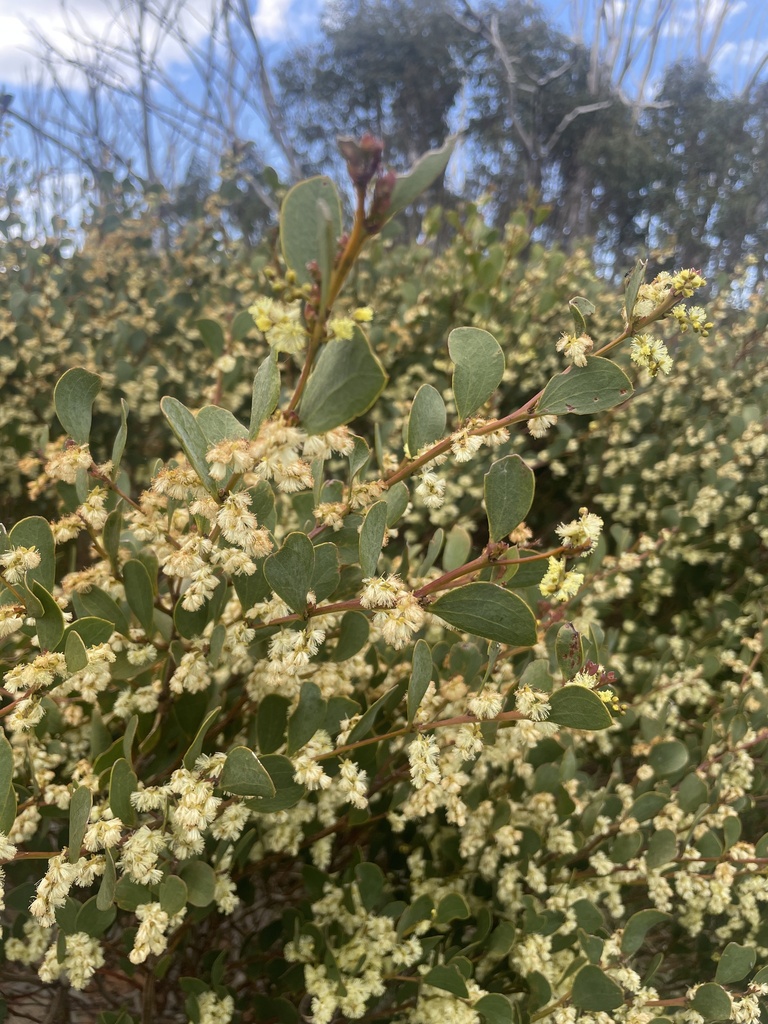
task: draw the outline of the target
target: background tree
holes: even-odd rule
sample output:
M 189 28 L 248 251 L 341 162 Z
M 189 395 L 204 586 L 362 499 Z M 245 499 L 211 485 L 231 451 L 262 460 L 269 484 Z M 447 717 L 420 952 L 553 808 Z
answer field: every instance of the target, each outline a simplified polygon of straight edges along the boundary
M 405 222 L 410 238 L 419 236 L 426 207 L 486 197 L 485 214 L 500 229 L 521 205 L 541 241 L 591 245 L 605 274 L 619 274 L 628 261 L 649 252 L 730 274 L 743 255 L 765 251 L 768 214 L 766 179 L 766 48 L 760 44 L 760 26 L 718 0 L 573 0 L 569 25 L 531 0 L 330 0 L 311 36 L 300 46 L 267 51 L 246 0 L 214 0 L 204 17 L 189 0 L 143 0 L 113 11 L 108 27 L 98 33 L 66 6 L 69 39 L 55 42 L 40 30 L 37 35 L 41 72 L 35 83 L 13 91 L 5 119 L 15 130 L 5 144 L 9 155 L 1 184 L 37 200 L 35 231 L 50 234 L 81 217 L 90 200 L 123 202 L 125 194 L 104 194 L 113 182 L 129 179 L 134 189 L 160 191 L 169 223 L 197 215 L 214 192 L 229 197 L 228 226 L 252 241 L 275 220 L 277 175 L 288 184 L 311 172 L 341 173 L 334 136 L 374 131 L 386 140 L 388 163 L 403 170 L 422 152 L 439 145 L 451 131 L 462 130 L 462 142 L 447 181 L 437 182 Z M 734 72 L 728 84 L 717 76 L 725 54 Z M 541 224 L 542 204 L 550 210 Z

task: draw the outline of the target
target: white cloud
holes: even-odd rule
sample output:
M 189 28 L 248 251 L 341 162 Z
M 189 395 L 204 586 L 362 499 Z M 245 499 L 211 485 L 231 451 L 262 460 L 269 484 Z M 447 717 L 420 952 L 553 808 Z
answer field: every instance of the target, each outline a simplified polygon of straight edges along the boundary
M 6 13 L 11 4 L 0 4 L 4 9 L 0 14 L 0 84 L 7 88 L 35 78 L 40 68 L 40 48 L 35 38 L 35 28 L 58 50 L 69 57 L 86 57 L 93 52 L 93 43 L 105 48 L 133 46 L 138 33 L 138 5 L 130 0 L 64 0 L 64 7 L 70 12 L 68 16 L 63 12 L 61 0 L 24 0 L 24 4 L 16 6 L 14 14 Z M 292 42 L 307 36 L 318 23 L 323 0 L 249 0 L 256 34 L 266 43 Z M 222 0 L 186 0 L 179 10 L 174 0 L 150 0 L 149 8 L 157 12 L 167 8 L 176 14 L 170 33 L 166 33 L 158 52 L 158 60 L 166 67 L 177 63 L 182 78 L 187 59 L 174 30 L 180 28 L 189 41 L 199 42 L 209 35 L 213 11 L 220 11 Z M 144 35 L 145 45 L 150 47 L 157 41 L 158 19 L 150 19 Z
M 292 0 L 258 0 L 256 10 L 253 19 L 255 29 L 260 38 L 269 41 L 276 41 L 287 36 L 291 19 L 291 10 L 294 5 Z

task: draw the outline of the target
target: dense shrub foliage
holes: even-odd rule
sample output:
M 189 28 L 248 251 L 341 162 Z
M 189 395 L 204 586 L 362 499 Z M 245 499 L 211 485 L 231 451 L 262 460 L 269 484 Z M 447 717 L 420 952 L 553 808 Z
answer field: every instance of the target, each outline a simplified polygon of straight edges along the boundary
M 341 140 L 358 206 L 347 232 L 333 183 L 311 178 L 285 195 L 276 245 L 252 249 L 227 239 L 216 208 L 162 251 L 152 243 L 163 222 L 157 210 L 100 225 L 72 258 L 10 243 L 2 277 L 2 471 L 8 496 L 1 542 L 0 879 L 3 883 L 2 994 L 10 1009 L 65 1020 L 71 1008 L 102 1024 L 335 1021 L 598 1024 L 760 1020 L 768 979 L 766 768 L 768 701 L 765 690 L 766 382 L 764 295 L 722 287 L 703 310 L 694 294 L 705 284 L 693 269 L 645 281 L 642 263 L 628 275 L 624 295 L 594 277 L 587 254 L 540 250 L 514 217 L 503 234 L 487 226 L 479 209 L 430 214 L 425 244 L 404 248 L 386 228 L 444 169 L 451 147 L 427 155 L 407 177 L 382 173 L 377 142 Z M 454 240 L 437 251 L 430 238 L 451 228 Z

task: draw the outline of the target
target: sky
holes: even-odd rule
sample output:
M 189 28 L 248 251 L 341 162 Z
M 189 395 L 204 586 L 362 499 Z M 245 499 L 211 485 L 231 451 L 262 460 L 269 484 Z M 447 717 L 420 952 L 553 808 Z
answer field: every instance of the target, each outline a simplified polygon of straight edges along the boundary
M 663 70 L 672 60 L 706 55 L 711 48 L 711 65 L 725 88 L 738 94 L 751 72 L 765 60 L 761 76 L 768 79 L 768 3 L 764 0 L 540 0 L 541 5 L 559 28 L 589 46 L 598 34 L 600 54 L 610 54 L 610 35 L 626 40 L 628 25 L 634 25 L 634 40 L 639 50 L 631 70 L 620 84 L 630 100 L 638 93 L 651 101 Z M 23 97 L 34 96 L 45 108 L 45 95 L 27 88 L 40 74 L 40 33 L 66 54 L 76 58 L 89 38 L 111 47 L 130 48 L 139 34 L 136 0 L 23 0 L 23 5 L 12 0 L 0 0 L 0 93 L 18 94 L 13 110 L 23 109 Z M 276 61 L 288 48 L 312 41 L 323 10 L 323 0 L 242 0 L 249 7 L 254 29 L 268 57 Z M 180 96 L 194 98 L 200 82 L 174 32 L 157 39 L 149 28 L 144 39 L 146 49 L 157 43 L 157 60 L 177 86 Z M 146 0 L 151 8 L 176 11 L 175 24 L 193 44 L 203 45 L 209 30 L 211 11 L 222 0 Z M 82 168 L 77 159 L 78 136 L 70 137 L 70 166 L 56 165 L 44 187 L 71 192 L 73 204 L 80 202 Z M 645 75 L 643 53 L 648 51 L 648 35 L 660 9 L 665 10 L 654 64 Z M 173 151 L 158 155 L 168 169 L 179 167 L 182 177 L 190 157 L 180 147 L 175 164 Z M 269 137 L 257 112 L 244 130 L 249 138 Z M 281 157 L 269 141 L 261 144 L 265 157 L 279 168 Z M 16 126 L 16 154 L 27 155 L 25 134 Z M 616 52 L 616 67 L 620 65 L 621 47 Z M 0 170 L 4 149 L 0 137 Z M 235 7 L 241 0 L 230 0 Z
M 130 36 L 135 20 L 124 13 L 131 5 L 129 0 L 68 0 L 66 7 L 75 14 L 66 16 L 61 0 L 24 0 L 23 5 L 5 0 L 0 4 L 0 85 L 8 89 L 34 77 L 37 67 L 35 29 L 41 30 L 53 41 L 70 49 L 71 26 L 78 30 L 83 26 L 88 33 L 110 41 L 124 40 Z M 255 29 L 266 44 L 299 41 L 318 20 L 322 0 L 249 0 Z M 185 0 L 185 27 L 192 38 L 202 37 L 201 28 L 211 7 L 211 0 Z M 179 55 L 167 45 L 164 49 L 164 58 L 171 61 Z M 177 8 L 179 4 L 166 0 L 167 6 Z M 153 6 L 161 6 L 164 0 L 155 0 Z
M 65 16 L 61 0 L 24 0 L 23 5 L 6 1 L 0 5 L 0 85 L 9 90 L 35 75 L 38 63 L 31 51 L 35 51 L 34 26 L 71 51 L 70 36 L 85 31 L 103 39 L 126 41 L 135 30 L 135 14 L 125 12 L 132 7 L 130 0 L 68 0 L 68 9 L 77 13 Z M 715 32 L 718 36 L 714 65 L 726 81 L 730 79 L 738 89 L 744 67 L 753 67 L 768 50 L 768 5 L 762 0 L 668 0 L 672 9 L 664 25 L 661 54 L 695 57 L 697 48 L 706 47 Z M 322 0 L 248 0 L 255 29 L 265 44 L 279 51 L 287 43 L 306 42 L 317 22 L 322 8 Z M 544 0 L 542 5 L 564 29 L 589 41 L 595 25 L 595 12 L 600 6 L 599 0 Z M 606 0 L 604 7 L 615 24 L 635 16 L 640 30 L 651 21 L 658 4 L 664 4 L 666 0 Z M 185 0 L 183 22 L 189 37 L 200 39 L 212 0 Z M 171 61 L 180 58 L 172 43 L 165 42 L 161 51 L 162 60 Z M 178 0 L 154 0 L 155 5 L 178 6 Z

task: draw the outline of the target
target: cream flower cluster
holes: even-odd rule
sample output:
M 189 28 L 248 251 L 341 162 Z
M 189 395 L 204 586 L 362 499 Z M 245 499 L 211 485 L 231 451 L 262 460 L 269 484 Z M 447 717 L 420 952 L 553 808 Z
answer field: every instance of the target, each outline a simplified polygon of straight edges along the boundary
M 558 558 L 551 556 L 548 560 L 548 569 L 539 585 L 539 590 L 544 597 L 560 602 L 565 602 L 577 594 L 584 580 L 584 574 L 573 570 L 567 570 L 565 558 Z
M 593 551 L 596 547 L 604 525 L 602 518 L 590 512 L 585 506 L 579 509 L 579 519 L 571 521 L 567 524 L 561 524 L 556 528 L 556 532 L 565 548 L 579 548 L 585 555 Z
M 386 643 L 399 650 L 408 644 L 413 636 L 424 624 L 425 614 L 417 599 L 407 588 L 396 573 L 381 577 L 368 577 L 363 580 L 363 589 L 360 599 L 361 608 L 376 610 L 372 622 L 380 631 Z
M 563 353 L 569 364 L 584 368 L 587 364 L 587 357 L 592 350 L 594 345 L 593 339 L 585 333 L 579 335 L 564 333 L 556 345 L 556 350 Z
M 296 304 L 290 306 L 267 297 L 260 297 L 248 310 L 252 317 L 256 326 L 265 336 L 271 348 L 291 354 L 299 354 L 304 350 L 307 340 L 307 332 L 302 322 L 300 307 Z
M 39 566 L 41 559 L 40 553 L 36 547 L 14 546 L 0 557 L 0 564 L 3 568 L 2 575 L 8 584 L 14 585 L 22 582 L 27 572 Z

